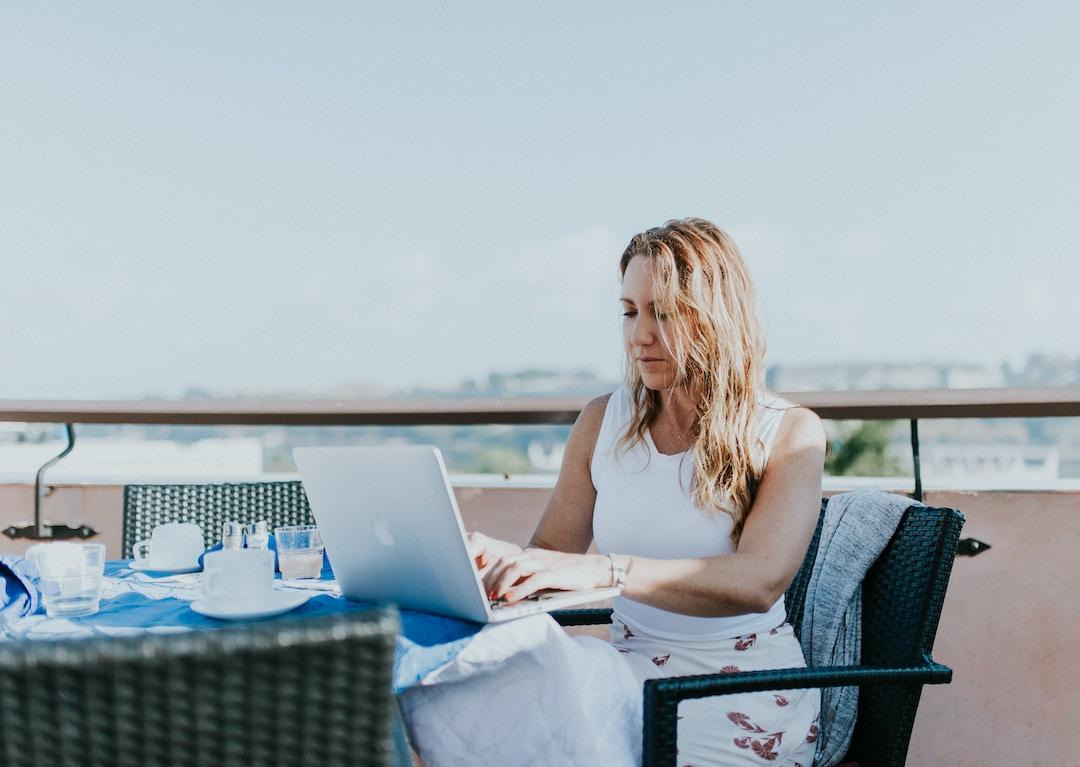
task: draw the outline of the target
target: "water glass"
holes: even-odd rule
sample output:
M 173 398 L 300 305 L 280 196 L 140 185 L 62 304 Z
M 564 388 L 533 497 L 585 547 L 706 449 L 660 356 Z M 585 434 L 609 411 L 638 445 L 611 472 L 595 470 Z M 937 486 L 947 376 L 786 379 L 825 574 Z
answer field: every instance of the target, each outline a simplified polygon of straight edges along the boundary
M 99 608 L 106 549 L 105 544 L 81 544 L 62 542 L 33 545 L 27 552 L 27 558 L 38 569 L 39 582 L 46 613 L 50 617 L 67 617 L 89 615 L 97 612 Z
M 284 579 L 312 579 L 320 577 L 322 567 L 324 546 L 317 527 L 313 525 L 299 525 L 276 528 L 275 535 L 279 568 Z

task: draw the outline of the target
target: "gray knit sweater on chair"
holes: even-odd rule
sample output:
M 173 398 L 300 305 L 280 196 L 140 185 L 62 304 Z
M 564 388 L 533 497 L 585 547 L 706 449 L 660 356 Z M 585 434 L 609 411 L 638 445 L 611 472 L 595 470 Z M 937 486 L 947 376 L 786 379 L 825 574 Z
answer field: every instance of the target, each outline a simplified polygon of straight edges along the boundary
M 913 505 L 921 505 L 907 497 L 878 491 L 857 491 L 834 496 L 827 503 L 815 564 L 808 584 L 801 633 L 801 643 L 807 665 L 838 666 L 859 664 L 860 660 L 861 628 L 861 585 L 865 576 L 893 535 L 905 510 Z M 822 689 L 820 734 L 814 765 L 833 767 L 842 759 L 850 744 L 858 709 L 858 687 L 834 687 Z

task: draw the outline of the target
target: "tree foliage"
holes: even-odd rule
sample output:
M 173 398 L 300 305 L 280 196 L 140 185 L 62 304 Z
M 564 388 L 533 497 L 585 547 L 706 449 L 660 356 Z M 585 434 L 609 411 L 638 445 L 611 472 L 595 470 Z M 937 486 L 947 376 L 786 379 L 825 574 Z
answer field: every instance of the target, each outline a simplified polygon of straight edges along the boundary
M 889 451 L 896 425 L 896 421 L 864 421 L 838 430 L 831 439 L 825 465 L 826 473 L 835 476 L 897 476 L 903 473 L 900 463 Z

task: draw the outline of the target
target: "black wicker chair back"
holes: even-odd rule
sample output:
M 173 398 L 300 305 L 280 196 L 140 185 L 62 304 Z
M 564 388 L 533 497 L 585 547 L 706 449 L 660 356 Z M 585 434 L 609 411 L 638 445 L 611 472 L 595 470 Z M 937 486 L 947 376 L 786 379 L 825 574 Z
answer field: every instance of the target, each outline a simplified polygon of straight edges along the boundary
M 863 581 L 861 666 L 914 666 L 929 663 L 964 516 L 952 509 L 913 506 L 906 511 L 896 533 Z M 901 765 L 905 762 L 922 684 L 866 686 L 860 691 L 858 721 L 847 756 L 861 765 Z
M 129 485 L 124 489 L 123 557 L 132 558 L 132 546 L 138 541 L 148 539 L 154 527 L 162 523 L 180 521 L 196 522 L 202 528 L 207 548 L 220 542 L 223 522 L 230 520 L 246 523 L 266 520 L 272 530 L 278 526 L 315 523 L 301 481 L 255 483 Z
M 8 767 L 140 767 L 147 764 L 168 767 L 290 765 L 318 767 L 405 764 L 394 742 L 395 703 L 391 690 L 391 669 L 399 619 L 392 609 L 312 618 L 288 618 L 235 628 L 121 638 L 0 643 L 0 763 Z
M 911 506 L 905 513 L 893 537 L 863 581 L 861 665 L 867 666 L 917 666 L 929 661 L 963 519 L 960 513 L 951 509 Z M 860 691 L 859 715 L 847 758 L 861 765 L 902 765 L 905 760 L 922 684 L 867 686 Z M 806 592 L 817 553 L 827 500 L 823 500 L 818 525 L 802 567 L 785 595 L 788 619 L 800 637 Z

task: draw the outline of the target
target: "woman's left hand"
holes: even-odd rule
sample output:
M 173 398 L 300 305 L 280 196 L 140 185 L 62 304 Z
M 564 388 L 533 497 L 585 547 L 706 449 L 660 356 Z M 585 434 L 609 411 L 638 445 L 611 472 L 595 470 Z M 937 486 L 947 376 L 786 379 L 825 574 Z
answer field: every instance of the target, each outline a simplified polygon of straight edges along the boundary
M 610 561 L 605 555 L 573 554 L 537 548 L 529 548 L 519 553 L 503 557 L 488 570 L 484 577 L 484 588 L 490 599 L 501 598 L 511 602 L 517 601 L 543 589 L 580 590 L 607 587 L 611 581 Z

